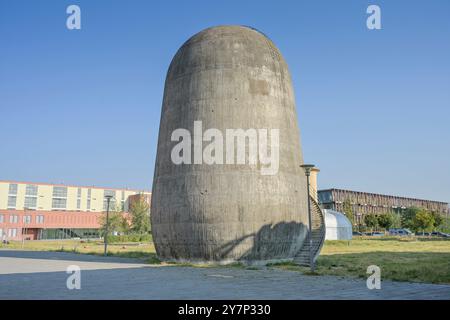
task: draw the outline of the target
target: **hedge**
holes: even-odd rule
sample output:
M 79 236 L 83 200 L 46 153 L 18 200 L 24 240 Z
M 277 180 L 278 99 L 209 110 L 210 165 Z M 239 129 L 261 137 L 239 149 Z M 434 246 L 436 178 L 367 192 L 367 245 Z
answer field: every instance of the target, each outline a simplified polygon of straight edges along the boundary
M 108 243 L 127 242 L 147 242 L 152 241 L 152 238 L 151 234 L 131 234 L 127 235 L 108 235 Z

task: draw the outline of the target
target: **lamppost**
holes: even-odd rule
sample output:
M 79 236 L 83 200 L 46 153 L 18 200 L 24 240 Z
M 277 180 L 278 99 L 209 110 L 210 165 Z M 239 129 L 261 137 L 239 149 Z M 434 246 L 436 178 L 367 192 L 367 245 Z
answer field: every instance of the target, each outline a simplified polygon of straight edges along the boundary
M 107 201 L 106 221 L 106 222 L 104 238 L 104 256 L 108 255 L 107 254 L 107 239 L 109 228 L 109 213 L 110 201 L 112 197 L 112 195 L 106 195 L 105 197 Z
M 304 169 L 306 177 L 307 177 L 307 192 L 308 210 L 308 214 L 309 230 L 308 234 L 309 248 L 309 256 L 311 272 L 314 272 L 314 262 L 312 248 L 312 218 L 311 214 L 310 195 L 310 179 L 309 181 L 311 171 L 315 166 L 312 164 L 304 164 L 300 166 Z

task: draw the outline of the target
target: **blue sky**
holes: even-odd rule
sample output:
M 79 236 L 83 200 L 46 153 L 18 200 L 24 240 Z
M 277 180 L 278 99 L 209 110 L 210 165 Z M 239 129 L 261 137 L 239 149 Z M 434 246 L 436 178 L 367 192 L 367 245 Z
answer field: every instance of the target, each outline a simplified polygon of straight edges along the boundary
M 251 25 L 268 35 L 280 49 L 289 65 L 294 85 L 305 161 L 314 163 L 320 167 L 319 188 L 336 187 L 446 201 L 450 198 L 450 1 L 440 1 L 214 1 L 34 1 L 0 0 L 0 179 L 151 189 L 164 81 L 168 65 L 179 46 L 192 35 L 207 27 L 224 24 Z M 77 3 L 81 8 L 82 30 L 66 29 L 66 6 Z M 379 4 L 382 15 L 382 30 L 368 30 L 366 9 L 369 4 Z

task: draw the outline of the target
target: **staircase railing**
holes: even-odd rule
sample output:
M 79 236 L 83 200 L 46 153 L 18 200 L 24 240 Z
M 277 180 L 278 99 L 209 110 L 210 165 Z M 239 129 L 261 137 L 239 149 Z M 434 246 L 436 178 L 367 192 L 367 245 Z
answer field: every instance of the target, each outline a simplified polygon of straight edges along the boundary
M 318 203 L 314 197 L 310 196 L 311 207 L 313 224 L 313 228 L 314 228 L 314 226 L 315 222 L 320 224 L 319 225 L 318 230 L 315 231 L 319 234 L 317 235 L 319 235 L 316 243 L 313 242 L 313 249 L 316 249 L 313 251 L 314 255 L 314 262 L 315 262 L 320 254 L 320 252 L 323 246 L 325 239 L 326 228 L 325 223 L 325 219 L 324 214 Z M 313 233 L 315 230 L 313 229 Z
M 314 263 L 317 259 L 323 246 L 325 238 L 325 231 L 326 233 L 324 214 L 315 198 L 315 191 L 312 187 L 311 194 L 309 198 L 311 210 L 312 226 L 311 225 L 312 233 L 311 235 L 312 239 L 312 245 L 313 261 Z M 310 266 L 309 252 L 310 248 L 309 247 L 310 245 L 307 237 L 304 242 L 304 243 L 294 259 L 294 262 L 300 265 Z

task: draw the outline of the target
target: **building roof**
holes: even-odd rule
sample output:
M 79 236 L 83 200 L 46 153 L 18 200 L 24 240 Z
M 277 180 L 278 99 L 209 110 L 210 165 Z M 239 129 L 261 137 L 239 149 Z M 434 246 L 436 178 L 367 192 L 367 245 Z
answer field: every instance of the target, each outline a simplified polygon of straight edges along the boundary
M 325 223 L 326 227 L 341 228 L 349 228 L 349 230 L 352 230 L 352 225 L 350 221 L 346 216 L 344 213 L 329 209 L 323 209 L 324 213 Z
M 122 190 L 133 191 L 138 193 L 139 192 L 151 193 L 150 191 L 146 190 L 142 190 L 127 188 L 112 188 L 108 187 L 90 186 L 70 185 L 68 185 L 60 183 L 59 184 L 51 183 L 32 182 L 24 181 L 4 180 L 0 180 L 0 183 L 8 183 L 25 184 L 36 185 L 57 186 L 69 187 L 80 188 L 103 189 L 110 190 Z

